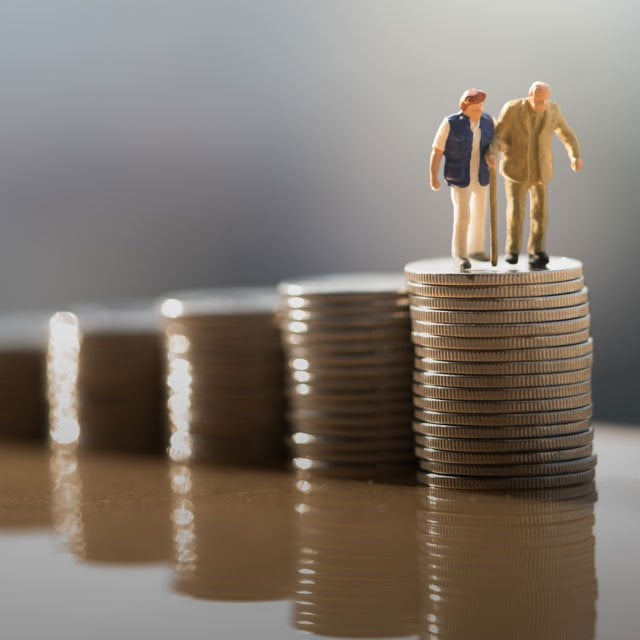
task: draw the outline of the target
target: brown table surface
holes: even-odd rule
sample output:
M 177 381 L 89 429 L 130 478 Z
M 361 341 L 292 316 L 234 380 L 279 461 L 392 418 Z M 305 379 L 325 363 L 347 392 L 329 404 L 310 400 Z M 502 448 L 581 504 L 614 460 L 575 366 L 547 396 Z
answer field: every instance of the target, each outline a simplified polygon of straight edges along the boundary
M 5 638 L 144 638 L 294 638 L 304 630 L 320 637 L 510 638 L 596 638 L 622 640 L 640 637 L 640 428 L 596 424 L 597 496 L 562 501 L 464 493 L 442 496 L 407 481 L 392 483 L 318 479 L 277 470 L 192 468 L 155 458 L 77 455 L 0 443 L 0 627 Z

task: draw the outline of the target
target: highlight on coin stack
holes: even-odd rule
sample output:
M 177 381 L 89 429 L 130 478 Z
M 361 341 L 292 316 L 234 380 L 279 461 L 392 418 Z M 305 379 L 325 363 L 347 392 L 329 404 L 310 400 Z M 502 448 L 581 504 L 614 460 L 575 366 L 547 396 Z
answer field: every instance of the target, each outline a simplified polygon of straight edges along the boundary
M 162 363 L 162 343 L 153 306 L 146 302 L 132 302 L 113 306 L 85 305 L 76 307 L 71 311 L 57 313 L 51 318 L 47 367 L 47 375 L 50 412 L 50 434 L 53 441 L 63 445 L 78 441 L 82 448 L 146 453 L 161 451 L 164 431 L 163 425 L 164 407 L 161 367 Z
M 0 437 L 44 440 L 47 433 L 46 378 L 46 358 L 49 314 L 34 312 L 24 313 L 0 314 Z
M 283 357 L 274 313 L 277 297 L 275 288 L 236 288 L 185 291 L 168 295 L 159 305 L 166 343 L 168 404 L 170 435 L 170 458 L 176 461 L 200 459 L 223 463 L 272 463 L 284 459 L 285 416 L 283 386 Z
M 409 469 L 415 464 L 412 448 L 411 417 L 412 406 L 410 385 L 412 353 L 408 301 L 401 275 L 384 273 L 355 273 L 328 275 L 284 281 L 279 286 L 281 298 L 279 318 L 287 363 L 287 389 L 291 429 L 290 444 L 295 468 L 333 474 L 375 475 Z
M 536 489 L 574 485 L 594 479 L 596 460 L 593 450 L 591 386 L 592 349 L 588 295 L 581 262 L 567 258 L 552 258 L 546 270 L 535 270 L 501 263 L 497 269 L 457 272 L 449 259 L 418 260 L 405 266 L 415 353 L 413 378 L 415 451 L 420 463 L 419 481 L 435 487 L 469 489 Z
M 594 639 L 596 632 L 596 603 L 598 592 L 595 564 L 594 507 L 596 496 L 592 482 L 569 487 L 511 494 L 472 492 L 425 487 L 417 495 L 417 508 L 422 637 L 443 640 L 465 638 L 500 640 L 527 640 L 577 638 Z

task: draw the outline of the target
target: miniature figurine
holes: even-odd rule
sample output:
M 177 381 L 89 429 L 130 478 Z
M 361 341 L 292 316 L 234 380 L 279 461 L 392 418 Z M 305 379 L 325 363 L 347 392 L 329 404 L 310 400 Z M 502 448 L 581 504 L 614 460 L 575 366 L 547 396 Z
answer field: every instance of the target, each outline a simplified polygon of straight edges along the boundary
M 484 157 L 488 149 L 493 136 L 494 124 L 492 117 L 483 112 L 486 93 L 473 87 L 464 92 L 460 99 L 460 111 L 444 118 L 436 134 L 430 158 L 430 188 L 437 192 L 440 188 L 438 176 L 442 155 L 445 159 L 444 177 L 451 190 L 453 213 L 452 255 L 462 271 L 472 266 L 468 258 L 484 261 L 490 260 L 484 250 L 487 190 L 490 181 L 489 168 Z
M 501 172 L 504 178 L 507 203 L 506 217 L 507 221 L 506 262 L 517 264 L 521 247 L 526 195 L 528 191 L 530 200 L 530 233 L 528 242 L 529 264 L 534 269 L 545 268 L 549 260 L 545 247 L 548 212 L 547 208 L 546 185 L 552 176 L 552 133 L 556 134 L 566 148 L 570 158 L 571 168 L 577 173 L 583 166 L 578 139 L 566 122 L 557 104 L 550 102 L 551 91 L 549 85 L 543 82 L 534 82 L 529 89 L 528 97 L 507 102 L 501 111 L 487 158 L 489 165 L 495 169 L 497 151 L 502 151 Z

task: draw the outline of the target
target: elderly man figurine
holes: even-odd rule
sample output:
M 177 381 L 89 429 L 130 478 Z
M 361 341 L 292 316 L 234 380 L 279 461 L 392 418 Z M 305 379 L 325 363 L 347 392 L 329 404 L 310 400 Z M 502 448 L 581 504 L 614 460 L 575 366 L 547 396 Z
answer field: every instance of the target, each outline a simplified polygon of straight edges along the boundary
M 489 178 L 489 169 L 484 158 L 493 136 L 494 124 L 492 117 L 482 112 L 487 94 L 477 89 L 468 89 L 459 100 L 460 111 L 445 118 L 436 133 L 430 158 L 430 186 L 435 192 L 441 188 L 438 176 L 442 155 L 445 159 L 444 177 L 451 190 L 451 197 L 453 205 L 453 223 L 452 254 L 461 270 L 469 269 L 471 265 L 469 258 L 484 261 L 490 260 L 484 250 L 486 207 Z
M 552 157 L 551 146 L 553 134 L 557 135 L 567 150 L 573 171 L 580 171 L 583 165 L 578 139 L 566 122 L 557 104 L 550 102 L 551 91 L 548 84 L 536 81 L 529 89 L 528 97 L 507 102 L 500 113 L 487 159 L 490 166 L 495 167 L 495 155 L 498 150 L 502 150 L 501 173 L 504 177 L 507 203 L 507 223 L 506 261 L 515 265 L 518 261 L 522 240 L 522 233 L 527 192 L 530 199 L 530 232 L 528 244 L 529 264 L 534 269 L 544 269 L 549 260 L 545 247 L 548 211 L 547 206 L 546 185 L 552 176 Z

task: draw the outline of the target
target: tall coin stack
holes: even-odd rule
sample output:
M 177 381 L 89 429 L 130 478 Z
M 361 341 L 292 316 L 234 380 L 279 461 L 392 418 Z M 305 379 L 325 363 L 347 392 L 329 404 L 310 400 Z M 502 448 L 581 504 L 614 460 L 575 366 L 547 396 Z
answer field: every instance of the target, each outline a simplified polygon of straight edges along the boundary
M 411 262 L 405 267 L 410 303 L 415 354 L 413 380 L 416 452 L 420 462 L 419 481 L 435 487 L 498 490 L 536 489 L 574 485 L 594 479 L 596 459 L 592 452 L 591 405 L 592 340 L 589 336 L 590 316 L 581 262 L 566 258 L 552 258 L 546 270 L 529 270 L 527 265 L 513 266 L 503 263 L 495 270 L 456 271 L 450 259 L 436 259 Z
M 274 314 L 277 298 L 275 288 L 240 288 L 184 291 L 172 294 L 162 302 L 161 309 L 166 338 L 168 403 L 171 437 L 169 454 L 174 461 L 201 459 L 223 463 L 251 463 L 272 462 L 283 458 L 285 431 L 283 380 L 283 359 L 278 330 Z
M 310 279 L 282 282 L 279 287 L 282 298 L 280 317 L 282 336 L 288 364 L 288 392 L 292 433 L 290 439 L 295 468 L 305 470 L 319 470 L 333 474 L 368 475 L 410 468 L 414 461 L 412 446 L 411 417 L 412 405 L 410 388 L 412 352 L 408 303 L 401 274 L 330 274 Z

